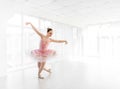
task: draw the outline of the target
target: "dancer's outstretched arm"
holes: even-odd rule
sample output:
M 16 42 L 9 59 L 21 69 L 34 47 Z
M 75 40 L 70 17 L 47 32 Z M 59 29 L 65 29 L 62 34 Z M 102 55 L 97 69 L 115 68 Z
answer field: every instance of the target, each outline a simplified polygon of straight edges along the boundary
M 59 43 L 63 43 L 67 44 L 68 42 L 65 40 L 57 40 L 51 39 L 51 42 Z
M 45 36 L 40 32 L 37 30 L 38 29 L 34 27 L 32 23 L 28 22 L 27 21 L 26 25 L 31 25 L 32 29 L 42 38 Z

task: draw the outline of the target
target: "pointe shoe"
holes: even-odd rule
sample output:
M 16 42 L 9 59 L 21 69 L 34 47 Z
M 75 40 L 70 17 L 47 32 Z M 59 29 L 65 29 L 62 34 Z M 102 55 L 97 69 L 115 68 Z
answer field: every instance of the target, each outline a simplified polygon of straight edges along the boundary
M 45 78 L 40 76 L 42 75 L 38 75 L 38 78 L 43 79 Z
M 51 73 L 52 73 L 50 68 L 49 70 L 48 68 L 48 72 Z
M 44 77 L 38 76 L 38 78 L 43 79 L 44 79 Z

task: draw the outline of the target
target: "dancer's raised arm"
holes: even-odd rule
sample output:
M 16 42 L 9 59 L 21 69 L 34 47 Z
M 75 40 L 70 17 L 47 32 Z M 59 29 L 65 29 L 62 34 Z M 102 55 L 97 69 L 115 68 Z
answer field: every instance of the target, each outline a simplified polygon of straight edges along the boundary
M 63 43 L 67 44 L 68 42 L 65 40 L 57 40 L 51 39 L 51 42 L 59 43 Z
M 32 29 L 42 38 L 45 36 L 40 32 L 37 30 L 38 29 L 34 27 L 32 23 L 28 22 L 27 21 L 26 25 L 31 25 Z

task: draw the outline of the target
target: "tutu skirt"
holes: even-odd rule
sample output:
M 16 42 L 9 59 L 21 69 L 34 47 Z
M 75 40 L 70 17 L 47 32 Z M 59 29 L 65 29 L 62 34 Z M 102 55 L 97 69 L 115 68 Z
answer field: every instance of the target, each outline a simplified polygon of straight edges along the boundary
M 50 60 L 50 58 L 55 56 L 56 55 L 56 51 L 50 49 L 44 50 L 38 49 L 34 49 L 36 50 L 32 50 L 31 53 L 32 57 L 33 57 L 39 62 L 44 62 L 48 60 Z

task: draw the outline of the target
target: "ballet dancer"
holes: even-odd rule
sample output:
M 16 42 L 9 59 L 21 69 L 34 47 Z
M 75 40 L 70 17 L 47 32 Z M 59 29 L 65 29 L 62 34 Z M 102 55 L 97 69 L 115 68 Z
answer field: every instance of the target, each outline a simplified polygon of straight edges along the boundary
M 44 71 L 51 73 L 51 70 L 49 69 L 44 68 L 45 64 L 46 64 L 46 60 L 50 59 L 49 58 L 49 57 L 54 56 L 55 56 L 56 52 L 55 50 L 48 49 L 49 43 L 53 42 L 58 43 L 63 43 L 67 44 L 67 41 L 65 40 L 56 40 L 51 38 L 52 34 L 53 34 L 53 30 L 51 28 L 47 28 L 47 32 L 46 35 L 43 34 L 39 31 L 37 31 L 39 30 L 34 27 L 36 26 L 33 26 L 33 24 L 29 22 L 27 22 L 26 25 L 30 25 L 35 32 L 39 35 L 41 39 L 39 47 L 39 49 L 32 50 L 31 53 L 38 61 L 38 70 L 39 68 L 38 73 L 38 78 L 43 79 L 45 78 L 41 76 L 41 74 L 42 70 L 46 70 Z

